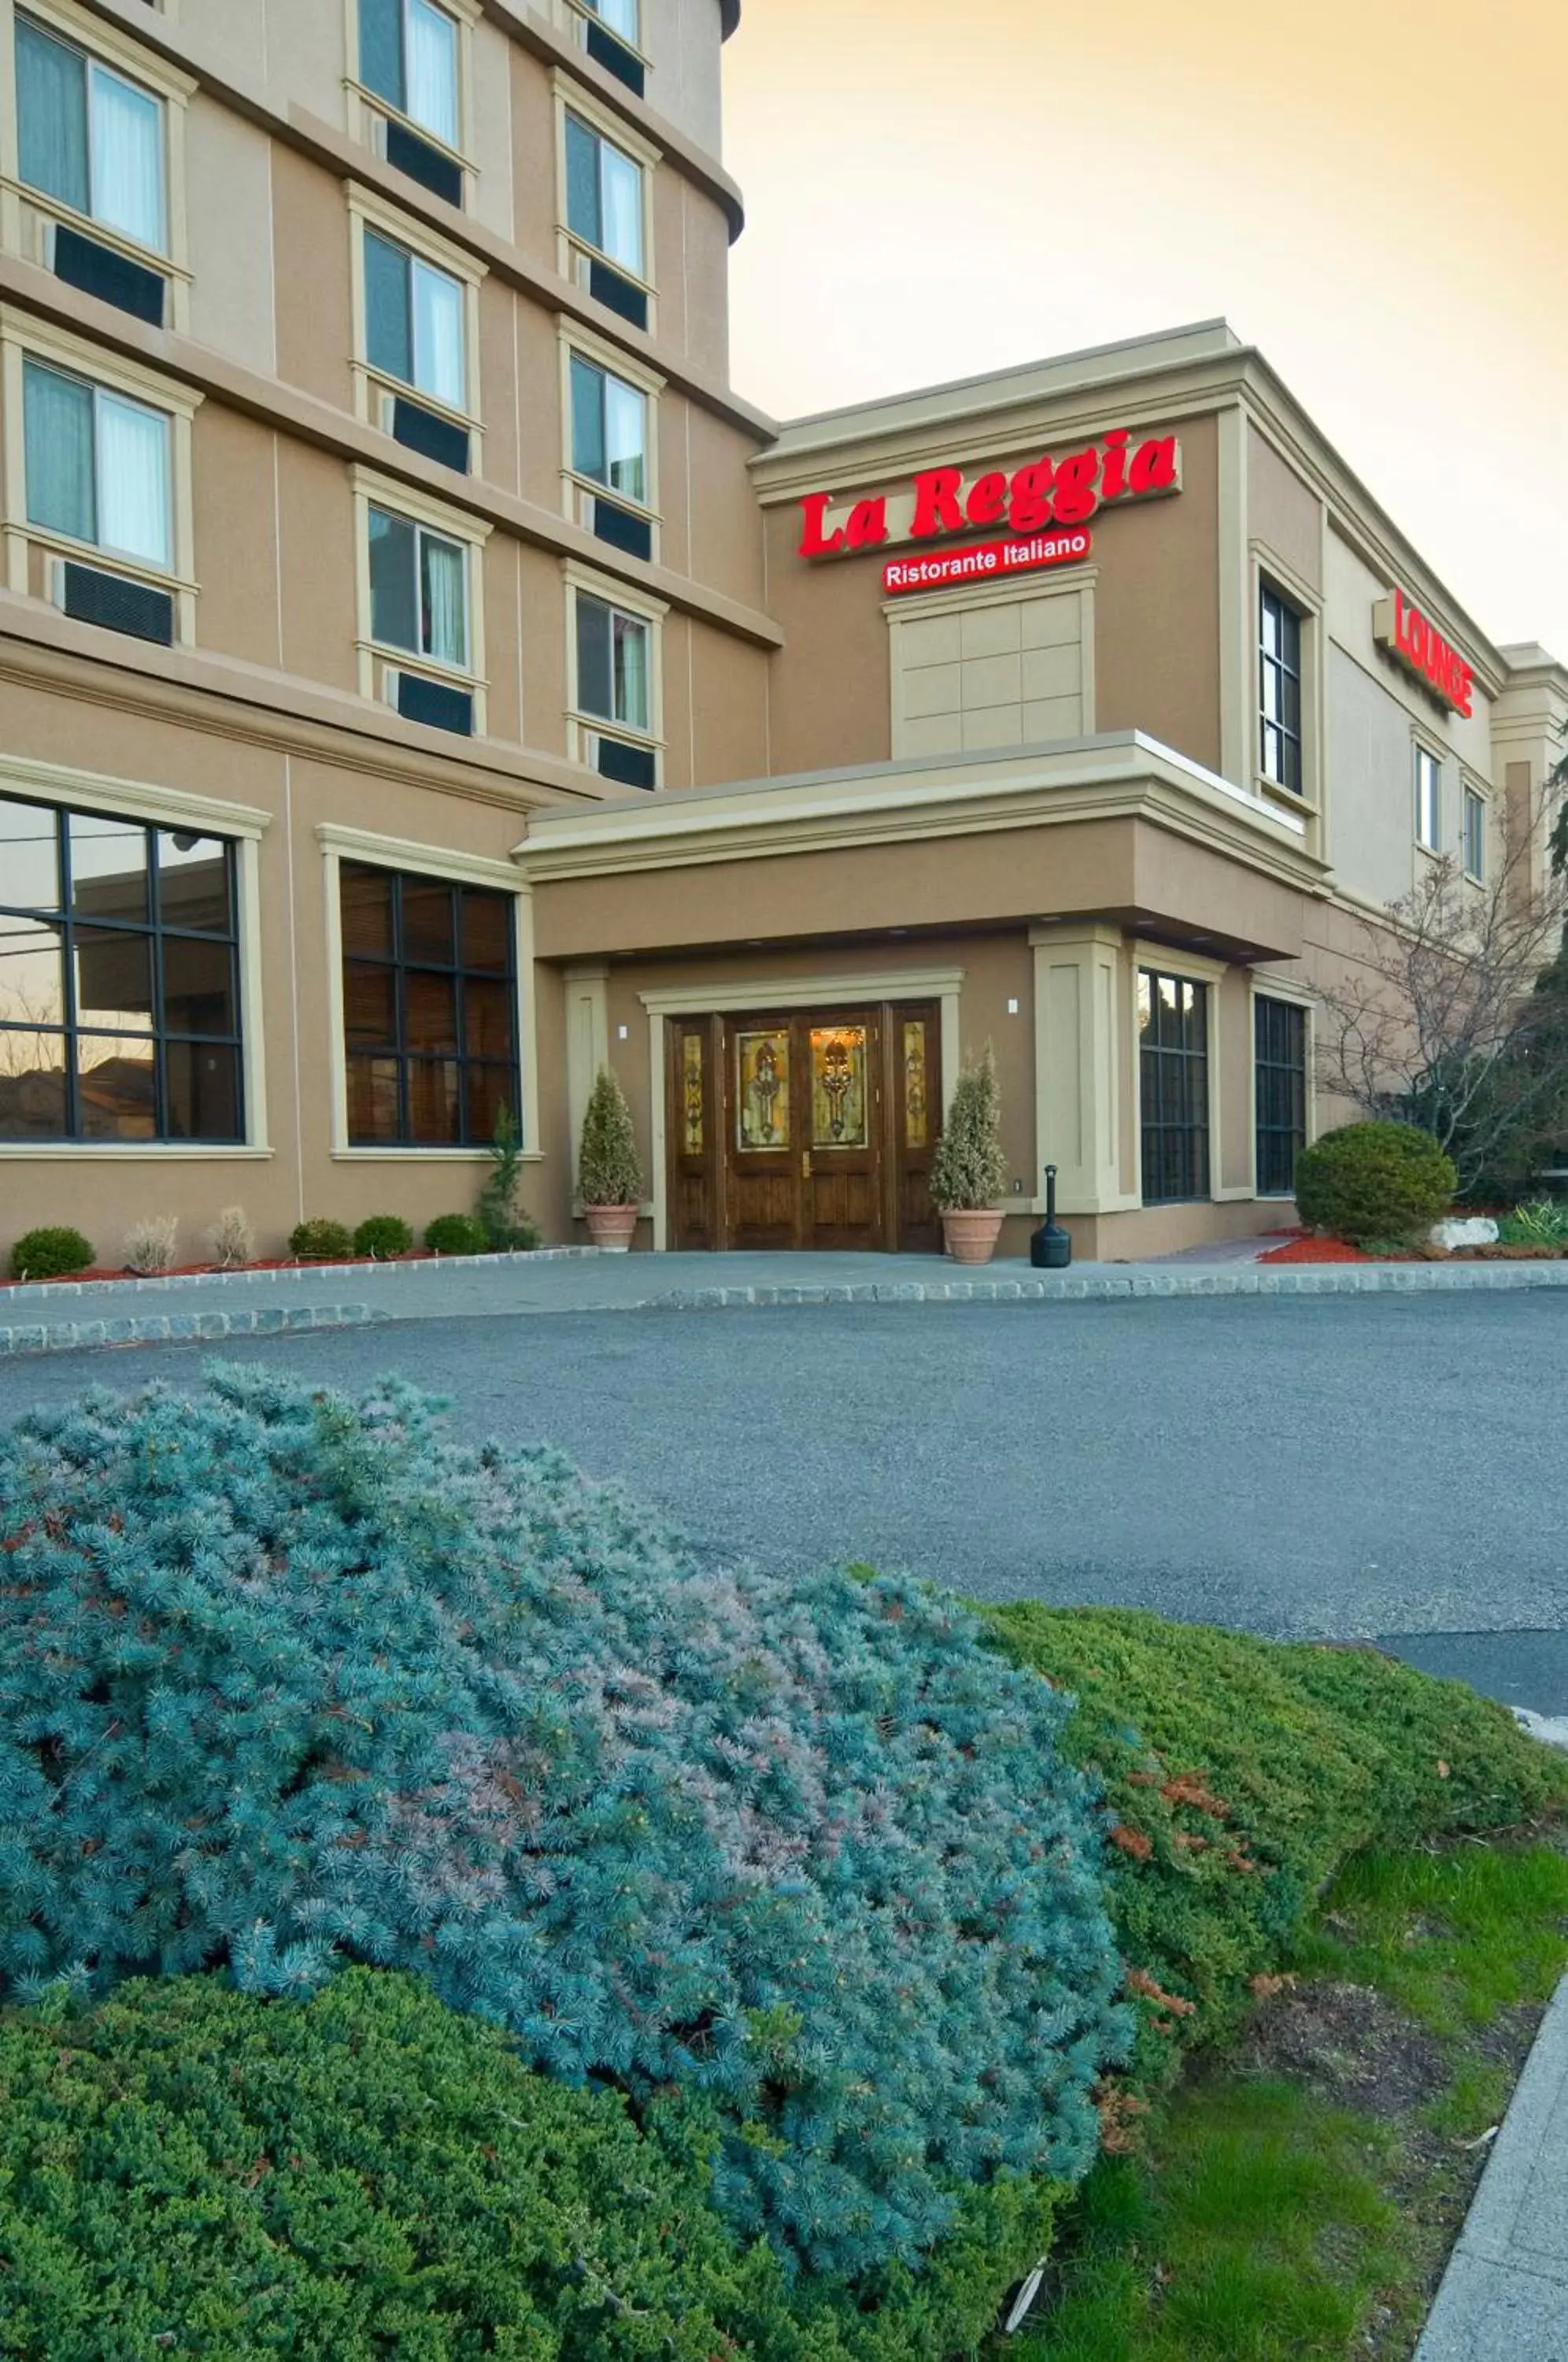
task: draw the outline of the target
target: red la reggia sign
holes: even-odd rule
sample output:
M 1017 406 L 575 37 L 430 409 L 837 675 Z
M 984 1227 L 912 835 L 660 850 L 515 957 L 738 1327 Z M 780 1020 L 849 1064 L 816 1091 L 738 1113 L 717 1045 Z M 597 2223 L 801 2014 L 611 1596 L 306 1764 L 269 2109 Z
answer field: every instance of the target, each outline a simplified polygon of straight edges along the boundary
M 1135 446 L 1131 431 L 1118 428 L 1059 459 L 1045 456 L 1010 471 L 994 469 L 968 480 L 958 467 L 938 467 L 914 475 L 910 519 L 893 530 L 887 494 L 855 502 L 844 521 L 829 529 L 832 492 L 811 493 L 802 500 L 801 557 L 816 561 L 882 546 L 894 538 L 922 541 L 1006 525 L 1012 538 L 961 554 L 971 565 L 929 561 L 923 572 L 915 562 L 888 564 L 883 579 L 889 593 L 943 587 L 945 582 L 1076 561 L 1088 555 L 1090 536 L 1077 530 L 1106 506 L 1176 493 L 1181 490 L 1181 446 L 1172 435 L 1149 437 Z

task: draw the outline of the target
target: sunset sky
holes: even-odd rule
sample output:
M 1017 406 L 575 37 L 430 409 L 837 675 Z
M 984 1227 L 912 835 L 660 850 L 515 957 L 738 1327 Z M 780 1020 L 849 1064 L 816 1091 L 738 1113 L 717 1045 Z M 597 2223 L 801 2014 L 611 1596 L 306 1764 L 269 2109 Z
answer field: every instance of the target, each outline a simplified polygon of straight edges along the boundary
M 726 54 L 726 160 L 748 199 L 748 227 L 734 255 L 734 372 L 738 388 L 778 416 L 790 415 L 1220 315 L 1264 351 L 1343 455 L 1495 640 L 1540 639 L 1568 662 L 1568 0 L 1318 0 L 1306 10 L 1265 10 L 1251 0 L 1127 0 L 1109 13 L 1043 0 L 993 0 L 982 9 L 914 0 L 748 0 Z

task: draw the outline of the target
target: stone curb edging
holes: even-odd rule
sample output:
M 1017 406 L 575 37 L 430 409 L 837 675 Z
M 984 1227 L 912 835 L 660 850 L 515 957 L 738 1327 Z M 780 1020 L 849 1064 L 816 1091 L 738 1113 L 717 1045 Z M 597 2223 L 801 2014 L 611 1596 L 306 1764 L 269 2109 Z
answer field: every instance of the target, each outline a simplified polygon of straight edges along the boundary
M 393 1316 L 382 1308 L 358 1305 L 339 1306 L 296 1306 L 221 1311 L 122 1317 L 0 1328 L 0 1357 L 127 1344 L 209 1340 L 392 1323 Z
M 1203 1271 L 1058 1274 L 1027 1279 L 755 1286 L 659 1291 L 621 1306 L 596 1304 L 573 1308 L 605 1310 L 703 1309 L 855 1303 L 1082 1301 L 1257 1296 L 1401 1294 L 1568 1288 L 1567 1263 L 1558 1264 L 1297 1266 L 1276 1270 Z
M 431 1256 L 415 1261 L 355 1262 L 337 1264 L 293 1263 L 274 1268 L 217 1271 L 175 1275 L 21 1283 L 0 1287 L 0 1317 L 19 1302 L 30 1304 L 67 1297 L 94 1298 L 137 1294 L 154 1289 L 258 1287 L 303 1278 L 363 1279 L 369 1275 L 406 1276 L 441 1271 L 503 1267 L 598 1258 L 602 1252 L 597 1246 L 575 1246 L 496 1253 L 474 1256 Z

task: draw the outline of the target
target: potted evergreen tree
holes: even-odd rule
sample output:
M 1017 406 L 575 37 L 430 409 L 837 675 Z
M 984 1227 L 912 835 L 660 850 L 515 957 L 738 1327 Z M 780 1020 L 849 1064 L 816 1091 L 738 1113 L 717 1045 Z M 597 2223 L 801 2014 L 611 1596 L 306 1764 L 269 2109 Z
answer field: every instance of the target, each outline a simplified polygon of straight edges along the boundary
M 580 1151 L 579 1194 L 591 1239 L 602 1252 L 628 1252 L 637 1221 L 643 1188 L 643 1174 L 637 1153 L 631 1111 L 617 1076 L 607 1065 L 600 1069 L 584 1118 Z
M 960 1264 L 984 1264 L 993 1256 L 1003 1216 L 999 1202 L 1007 1188 L 1008 1169 L 1000 1141 L 1000 1102 L 994 1049 L 988 1041 L 980 1058 L 962 1066 L 928 1182 L 931 1199 L 942 1216 L 946 1252 Z

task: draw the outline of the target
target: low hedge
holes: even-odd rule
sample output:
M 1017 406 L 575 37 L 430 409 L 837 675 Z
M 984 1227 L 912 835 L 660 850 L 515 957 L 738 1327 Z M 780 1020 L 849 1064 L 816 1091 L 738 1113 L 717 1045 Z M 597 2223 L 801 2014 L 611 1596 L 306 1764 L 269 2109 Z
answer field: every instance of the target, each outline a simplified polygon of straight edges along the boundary
M 1568 1760 L 1527 1737 L 1506 1710 L 1458 1683 L 1437 1681 L 1369 1650 L 1272 1642 L 1213 1628 L 1174 1625 L 1148 1612 L 1018 1604 L 987 1611 L 1006 1653 L 1078 1698 L 1061 1746 L 1100 1780 L 1114 1819 L 1108 1902 L 1141 2009 L 1132 2083 L 1165 2081 L 1181 2051 L 1223 2033 L 1247 2006 L 1253 1980 L 1278 1967 L 1320 1891 L 1356 1850 L 1517 1826 L 1568 1806 Z
M 447 2010 L 414 1977 L 354 1968 L 309 2003 L 259 2001 L 209 1977 L 127 1983 L 110 2002 L 77 2017 L 57 2004 L 0 2017 L 0 2351 L 20 2362 L 243 2362 L 271 2354 L 296 2362 L 454 2362 L 485 2355 L 537 2362 L 933 2362 L 975 2348 L 994 2320 L 998 2292 L 1048 2246 L 1054 2192 L 1013 2183 L 973 2201 L 940 2257 L 919 2280 L 899 2270 L 853 2292 L 827 2281 L 792 2288 L 770 2246 L 733 2243 L 707 2195 L 706 2135 L 690 2119 L 641 2136 L 617 2094 L 569 2089 L 527 2070 L 498 2030 Z

